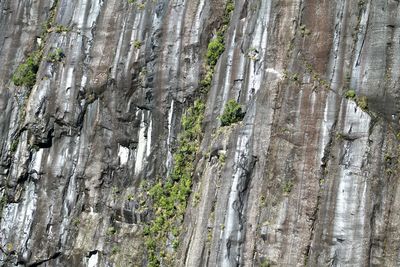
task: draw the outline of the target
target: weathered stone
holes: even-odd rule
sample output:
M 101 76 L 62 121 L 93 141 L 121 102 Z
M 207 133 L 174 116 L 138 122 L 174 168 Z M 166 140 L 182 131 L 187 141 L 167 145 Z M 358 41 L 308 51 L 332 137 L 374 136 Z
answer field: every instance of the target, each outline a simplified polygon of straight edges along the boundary
M 67 1 L 63 0 L 0 1 L 0 210 L 0 266 L 145 266 L 148 262 L 143 227 L 155 216 L 145 186 L 160 180 L 165 181 L 173 168 L 173 155 L 178 144 L 182 116 L 197 97 L 203 97 L 206 103 L 201 144 L 194 165 L 192 188 L 182 225 L 179 245 L 175 250 L 165 243 L 175 266 L 398 266 L 400 239 L 399 158 L 400 6 L 397 0 L 351 1 L 284 0 L 280 1 L 237 0 L 229 21 L 225 16 L 225 0 L 159 0 L 155 1 L 101 0 Z M 206 55 L 209 42 L 225 22 L 224 49 L 213 70 L 211 85 L 207 93 L 201 92 L 201 82 L 208 72 Z M 34 87 L 17 86 L 12 83 L 13 73 L 35 50 L 43 53 Z M 241 104 L 246 114 L 243 121 L 221 128 L 219 118 L 230 98 Z M 63 51 L 60 60 L 49 60 L 52 51 Z M 347 100 L 345 93 L 354 89 L 355 97 Z

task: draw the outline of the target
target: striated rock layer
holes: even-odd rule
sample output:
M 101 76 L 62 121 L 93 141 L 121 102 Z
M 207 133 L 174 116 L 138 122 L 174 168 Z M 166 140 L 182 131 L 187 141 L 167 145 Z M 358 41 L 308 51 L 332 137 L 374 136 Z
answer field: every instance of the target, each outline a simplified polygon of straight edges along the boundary
M 201 145 L 197 149 L 190 193 L 175 245 L 170 244 L 171 238 L 157 240 L 155 251 L 156 263 L 167 266 L 398 266 L 400 262 L 400 211 L 399 162 L 400 5 L 398 0 L 345 0 L 329 1 L 307 0 L 235 0 L 233 12 L 227 17 L 225 0 L 35 0 L 16 1 L 0 0 L 0 145 L 0 193 L 1 199 L 0 266 L 145 266 L 151 263 L 144 227 L 158 217 L 145 186 L 167 180 L 173 169 L 181 128 L 181 119 L 196 99 L 203 98 L 206 107 L 202 127 Z M 200 82 L 207 74 L 207 52 L 209 43 L 223 26 L 224 51 L 213 69 L 211 87 L 202 93 Z M 18 85 L 12 79 L 14 73 L 35 51 L 41 55 L 34 85 Z M 241 122 L 222 127 L 219 119 L 229 99 L 238 101 L 246 113 Z

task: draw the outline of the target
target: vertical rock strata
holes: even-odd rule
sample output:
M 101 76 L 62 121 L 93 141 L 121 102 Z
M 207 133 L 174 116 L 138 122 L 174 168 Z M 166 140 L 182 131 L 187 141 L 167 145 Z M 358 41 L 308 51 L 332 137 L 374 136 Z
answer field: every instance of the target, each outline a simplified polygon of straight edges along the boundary
M 0 212 L 0 266 L 143 266 L 154 264 L 171 266 L 398 266 L 400 243 L 399 131 L 400 5 L 396 0 L 336 1 L 298 0 L 237 0 L 233 2 L 222 0 L 80 0 L 74 1 L 58 0 L 16 1 L 0 0 Z M 183 153 L 182 137 L 186 127 L 180 123 L 197 98 L 205 105 L 200 135 L 190 144 L 196 148 L 190 163 L 191 192 L 182 196 L 177 217 L 170 226 L 158 230 L 164 238 L 155 243 L 153 260 L 149 258 L 148 228 L 163 212 L 150 191 L 157 184 L 165 185 L 170 178 L 179 183 L 179 175 L 174 175 L 177 153 Z M 246 115 L 242 121 L 221 128 L 219 117 L 223 114 L 225 105 L 231 98 L 239 102 Z M 35 73 L 20 84 L 14 78 L 23 63 Z M 215 66 L 209 56 L 213 40 L 221 41 Z M 35 52 L 40 56 L 38 64 L 28 65 Z M 159 201 L 169 197 L 169 192 L 164 192 Z

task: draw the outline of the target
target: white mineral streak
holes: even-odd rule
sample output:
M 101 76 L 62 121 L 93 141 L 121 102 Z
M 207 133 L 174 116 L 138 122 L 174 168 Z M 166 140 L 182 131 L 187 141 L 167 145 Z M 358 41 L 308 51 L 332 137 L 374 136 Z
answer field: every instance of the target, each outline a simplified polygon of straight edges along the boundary
M 152 120 L 150 115 L 149 116 L 149 121 L 150 121 L 148 125 L 147 132 L 146 150 L 146 157 L 149 157 L 151 152 L 151 148 L 152 134 Z M 150 111 L 149 113 L 150 114 Z
M 223 105 L 221 106 L 225 106 L 225 105 L 228 100 L 228 96 L 231 88 L 231 77 L 233 56 L 235 51 L 235 45 L 236 29 L 235 29 L 231 38 L 231 42 L 229 44 L 226 60 L 226 67 L 225 82 L 223 88 L 223 99 L 222 101 Z M 222 115 L 224 109 L 220 109 L 220 115 Z
M 119 145 L 118 154 L 118 156 L 120 160 L 120 165 L 124 165 L 128 162 L 129 154 L 130 151 L 129 148 Z
M 262 1 L 258 15 L 254 36 L 254 38 L 252 39 L 249 52 L 253 50 L 257 53 L 252 56 L 249 72 L 249 77 L 248 94 L 248 101 L 251 99 L 252 95 L 256 94 L 260 88 L 261 83 L 263 79 L 264 73 L 264 65 L 265 53 L 267 48 L 268 32 L 268 23 L 270 19 L 271 5 L 271 1 L 269 0 L 267 1 Z
M 99 253 L 97 252 L 93 254 L 92 254 L 89 259 L 88 262 L 88 263 L 87 267 L 97 267 L 98 265 Z
M 368 143 L 368 134 L 370 122 L 370 118 L 368 114 L 362 111 L 353 101 L 348 101 L 346 109 L 346 115 L 344 125 L 344 130 L 345 134 L 352 134 L 358 137 L 357 139 L 345 142 L 345 152 L 338 176 L 339 182 L 335 207 L 334 226 L 332 239 L 333 245 L 331 249 L 331 257 L 338 257 L 338 264 L 344 264 L 351 258 L 357 262 L 361 262 L 362 250 L 362 242 L 356 242 L 360 245 L 355 245 L 355 240 L 363 240 L 364 229 L 363 229 L 365 214 L 365 207 L 367 180 L 361 170 L 363 163 L 366 159 Z
M 145 137 L 145 132 L 146 128 L 145 121 L 145 117 L 144 112 L 142 112 L 138 111 L 137 114 L 138 116 L 141 112 L 141 119 L 139 133 L 138 147 L 137 148 L 135 166 L 135 174 L 137 174 L 141 171 L 144 164 L 144 158 L 146 147 L 146 143 L 147 141 Z

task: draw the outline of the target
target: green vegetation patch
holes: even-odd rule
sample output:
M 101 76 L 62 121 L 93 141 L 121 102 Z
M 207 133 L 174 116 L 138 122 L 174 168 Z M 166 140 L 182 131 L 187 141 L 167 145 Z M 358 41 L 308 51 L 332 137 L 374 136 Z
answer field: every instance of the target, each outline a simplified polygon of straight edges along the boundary
M 345 98 L 353 100 L 356 98 L 356 94 L 354 90 L 352 89 L 348 89 L 350 90 L 347 90 L 345 94 Z
M 19 65 L 13 74 L 12 79 L 13 83 L 17 86 L 22 86 L 33 87 L 36 82 L 36 75 L 39 69 L 40 63 L 43 57 L 43 49 L 45 45 L 48 34 L 51 30 L 55 20 L 56 12 L 59 0 L 55 0 L 52 8 L 51 8 L 48 20 L 44 23 L 42 32 L 41 37 L 44 41 L 36 50 L 32 52 L 24 62 Z M 60 27 L 56 27 L 56 31 L 63 31 L 66 29 L 61 24 Z
M 8 197 L 7 192 L 3 192 L 3 194 L 0 198 L 0 220 L 2 217 L 2 215 L 4 207 L 8 204 Z
M 362 96 L 358 98 L 356 102 L 359 107 L 364 111 L 367 111 L 368 109 L 368 101 L 366 96 Z
M 194 104 L 182 118 L 182 131 L 179 137 L 179 144 L 177 150 L 174 155 L 174 167 L 168 179 L 163 184 L 161 180 L 149 189 L 148 194 L 152 200 L 155 217 L 144 230 L 146 237 L 146 245 L 148 253 L 149 266 L 159 266 L 162 258 L 166 257 L 166 244 L 170 243 L 174 249 L 178 247 L 179 243 L 179 236 L 181 232 L 181 226 L 185 212 L 189 196 L 191 192 L 192 176 L 194 170 L 196 154 L 199 148 L 202 134 L 201 126 L 204 116 L 205 105 L 202 101 L 196 100 Z
M 66 33 L 70 31 L 71 30 L 67 27 L 63 25 L 59 24 L 60 25 L 56 25 L 54 30 L 55 30 L 56 33 Z
M 234 123 L 241 121 L 244 117 L 245 113 L 243 112 L 240 104 L 235 101 L 236 100 L 231 99 L 226 103 L 225 108 L 223 113 L 220 117 L 221 126 L 228 126 Z
M 206 57 L 206 68 L 205 66 L 206 71 L 204 76 L 200 83 L 203 92 L 206 92 L 211 85 L 212 78 L 214 73 L 215 66 L 219 58 L 225 50 L 225 46 L 224 37 L 228 25 L 230 20 L 231 15 L 234 9 L 234 2 L 230 0 L 227 4 L 225 8 L 225 14 L 224 12 L 223 22 L 221 26 L 216 33 L 215 37 L 210 41 L 207 48 Z
M 32 87 L 36 82 L 36 75 L 38 71 L 40 62 L 42 57 L 42 53 L 38 51 L 35 51 L 27 58 L 25 62 L 19 65 L 13 75 L 12 79 L 13 83 L 17 86 L 23 86 Z
M 201 143 L 202 135 L 202 123 L 204 118 L 205 104 L 201 99 L 207 91 L 210 86 L 215 66 L 219 58 L 224 51 L 224 35 L 228 25 L 230 16 L 234 8 L 233 0 L 229 0 L 226 7 L 222 25 L 217 32 L 216 36 L 210 41 L 206 54 L 206 72 L 200 83 L 200 90 L 198 98 L 183 116 L 181 121 L 182 129 L 178 139 L 178 145 L 173 157 L 174 165 L 169 177 L 165 180 L 161 179 L 147 190 L 147 194 L 152 204 L 152 210 L 155 217 L 145 225 L 144 231 L 147 254 L 148 266 L 152 267 L 161 266 L 171 266 L 174 261 L 172 253 L 167 249 L 171 248 L 174 250 L 179 247 L 179 240 L 182 230 L 182 224 L 186 210 L 188 200 L 192 190 L 192 178 L 195 167 L 196 156 Z M 136 1 L 128 0 L 129 4 Z M 133 43 L 136 48 L 141 47 Z
M 363 111 L 367 111 L 368 109 L 368 100 L 366 96 L 357 96 L 355 90 L 351 89 L 350 89 L 345 92 L 344 97 L 347 99 L 355 101 L 358 107 L 360 107 Z
M 142 44 L 143 43 L 139 40 L 135 40 L 133 43 L 134 48 L 139 49 L 141 48 Z
M 292 180 L 288 180 L 288 182 L 287 180 L 283 186 L 283 191 L 285 194 L 289 194 L 292 190 L 294 185 Z
M 220 55 L 224 52 L 225 48 L 224 43 L 224 39 L 221 33 L 218 33 L 216 37 L 213 39 L 211 41 L 208 46 L 206 57 L 207 57 L 207 61 L 208 65 L 213 66 L 215 66 Z
M 61 48 L 56 48 L 55 50 L 47 55 L 46 60 L 49 62 L 56 63 L 54 62 L 59 62 L 66 56 Z
M 10 151 L 13 153 L 15 153 L 18 147 L 19 141 L 19 139 L 17 138 L 13 140 L 10 147 Z

